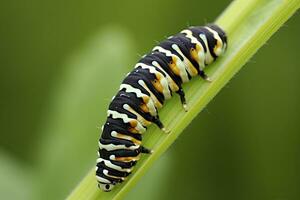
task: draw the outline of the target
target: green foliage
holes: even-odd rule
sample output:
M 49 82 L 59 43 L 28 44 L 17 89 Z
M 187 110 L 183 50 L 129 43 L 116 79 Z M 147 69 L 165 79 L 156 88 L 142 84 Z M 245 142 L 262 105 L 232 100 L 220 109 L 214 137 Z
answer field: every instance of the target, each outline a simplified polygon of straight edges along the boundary
M 0 172 L 1 170 L 0 177 L 0 189 L 1 199 L 19 199 L 28 200 L 32 199 L 33 193 L 33 180 L 31 179 L 32 175 L 32 173 L 30 169 L 26 167 L 22 166 L 22 163 L 14 159 L 7 153 L 5 155 L 4 151 L 0 151 Z
M 93 166 L 97 155 L 97 138 L 99 137 L 101 124 L 99 124 L 99 118 L 102 122 L 105 119 L 107 106 L 111 98 L 117 90 L 120 82 L 124 77 L 127 72 L 126 66 L 131 64 L 128 59 L 133 53 L 132 43 L 129 36 L 122 28 L 116 27 L 106 27 L 105 31 L 101 31 L 93 36 L 80 50 L 70 57 L 70 61 L 66 63 L 66 72 L 61 75 L 60 81 L 56 85 L 52 95 L 51 105 L 43 126 L 41 128 L 41 132 L 44 137 L 40 139 L 40 145 L 37 152 L 38 162 L 37 164 L 38 168 L 39 186 L 40 196 L 36 199 L 41 199 L 50 187 L 57 192 L 48 194 L 49 199 L 63 198 L 68 189 L 75 186 L 74 183 L 79 180 L 83 172 Z M 114 74 L 114 79 L 106 75 L 108 74 Z M 115 48 L 113 44 L 120 44 L 119 48 Z M 63 177 L 63 181 L 58 181 L 59 177 Z M 61 169 L 67 169 L 67 173 Z M 112 89 L 106 91 L 107 87 Z M 122 69 L 118 66 L 124 66 Z

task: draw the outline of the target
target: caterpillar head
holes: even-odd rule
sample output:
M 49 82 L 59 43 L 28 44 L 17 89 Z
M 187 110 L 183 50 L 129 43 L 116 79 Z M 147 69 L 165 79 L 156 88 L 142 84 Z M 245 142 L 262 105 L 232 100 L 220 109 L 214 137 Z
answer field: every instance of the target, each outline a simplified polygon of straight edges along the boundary
M 98 183 L 98 187 L 105 192 L 108 192 L 112 190 L 113 189 L 115 185 L 111 183 Z
M 216 41 L 215 45 L 213 50 L 216 56 L 219 56 L 224 53 L 227 47 L 227 36 L 225 32 L 218 26 L 214 24 L 209 24 L 206 26 L 209 31 L 213 33 L 214 38 Z

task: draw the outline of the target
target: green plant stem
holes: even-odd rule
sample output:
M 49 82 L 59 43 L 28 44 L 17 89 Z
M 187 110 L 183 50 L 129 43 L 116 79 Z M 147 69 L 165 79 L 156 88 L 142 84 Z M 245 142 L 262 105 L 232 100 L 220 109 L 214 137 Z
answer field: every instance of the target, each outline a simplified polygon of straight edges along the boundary
M 148 147 L 153 149 L 154 153 L 149 156 L 143 156 L 133 173 L 127 181 L 115 187 L 114 190 L 108 193 L 101 192 L 96 186 L 95 172 L 92 169 L 79 185 L 74 190 L 67 199 L 73 200 L 82 199 L 121 199 L 138 181 L 159 157 L 175 140 L 180 134 L 209 102 L 220 90 L 241 68 L 274 33 L 296 12 L 300 5 L 300 0 L 236 0 L 225 10 L 215 23 L 222 27 L 227 33 L 229 41 L 228 48 L 226 54 L 216 62 L 208 67 L 206 71 L 213 80 L 212 84 L 196 78 L 189 83 L 184 85 L 188 102 L 188 112 L 184 112 L 178 98 L 172 98 L 160 112 L 161 118 L 168 128 L 172 130 L 170 134 L 165 134 L 152 125 L 145 135 L 144 144 Z

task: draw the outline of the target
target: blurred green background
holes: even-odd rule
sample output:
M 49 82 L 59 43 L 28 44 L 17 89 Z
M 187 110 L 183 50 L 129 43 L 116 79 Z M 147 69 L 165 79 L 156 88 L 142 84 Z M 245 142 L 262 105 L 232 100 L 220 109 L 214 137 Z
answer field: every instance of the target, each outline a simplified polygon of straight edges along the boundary
M 146 53 L 159 41 L 189 25 L 202 25 L 215 19 L 231 1 L 168 0 L 162 1 L 156 0 L 143 2 L 135 0 L 129 1 L 38 1 L 34 0 L 22 1 L 13 1 L 0 2 L 0 42 L 1 60 L 0 87 L 1 91 L 0 106 L 0 125 L 1 129 L 0 150 L 0 199 L 64 199 L 95 162 L 99 128 L 104 121 L 108 104 L 126 73 L 131 69 L 140 56 Z M 300 160 L 300 104 L 299 52 L 300 18 L 297 13 L 271 39 L 232 80 L 194 121 L 129 194 L 126 199 L 137 199 L 136 194 L 144 194 L 145 199 L 235 199 L 239 200 L 266 199 L 283 200 L 300 198 Z

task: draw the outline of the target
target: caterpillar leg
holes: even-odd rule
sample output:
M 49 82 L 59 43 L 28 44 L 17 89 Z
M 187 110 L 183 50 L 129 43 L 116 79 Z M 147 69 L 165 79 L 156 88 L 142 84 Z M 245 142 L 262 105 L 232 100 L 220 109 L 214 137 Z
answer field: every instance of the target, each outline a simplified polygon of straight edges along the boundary
M 209 82 L 212 82 L 212 80 L 206 75 L 204 71 L 201 70 L 199 74 L 200 76 L 200 77 Z
M 165 127 L 162 123 L 158 117 L 158 115 L 154 120 L 154 122 L 163 132 L 168 133 L 171 131 L 166 128 Z
M 186 99 L 185 98 L 185 94 L 182 88 L 181 88 L 176 92 L 180 97 L 180 99 L 183 107 L 186 112 L 188 111 L 187 106 Z
M 153 150 L 151 150 L 143 146 L 139 147 L 141 148 L 141 153 L 148 154 L 152 154 L 153 152 Z

